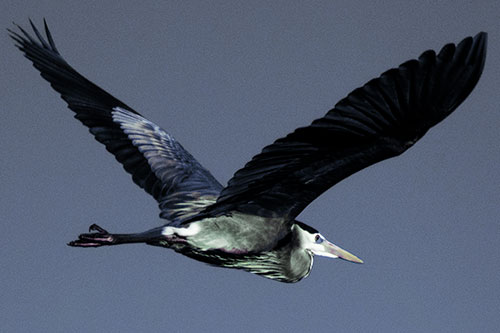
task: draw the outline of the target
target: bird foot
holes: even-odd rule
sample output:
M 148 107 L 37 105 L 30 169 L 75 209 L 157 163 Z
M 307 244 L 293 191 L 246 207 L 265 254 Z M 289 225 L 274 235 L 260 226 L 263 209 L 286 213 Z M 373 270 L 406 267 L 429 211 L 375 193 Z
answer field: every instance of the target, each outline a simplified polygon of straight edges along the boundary
M 74 247 L 97 247 L 105 245 L 112 245 L 115 243 L 115 239 L 113 235 L 108 233 L 105 229 L 93 223 L 89 228 L 89 233 L 80 234 L 77 240 L 69 242 L 67 245 Z

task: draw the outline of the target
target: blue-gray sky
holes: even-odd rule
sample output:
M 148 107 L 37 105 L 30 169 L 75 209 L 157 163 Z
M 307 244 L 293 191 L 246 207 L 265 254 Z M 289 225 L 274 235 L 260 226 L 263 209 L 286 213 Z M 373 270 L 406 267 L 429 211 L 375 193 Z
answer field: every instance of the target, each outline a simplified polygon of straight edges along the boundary
M 213 268 L 164 249 L 138 245 L 93 249 L 72 249 L 65 245 L 95 222 L 113 232 L 138 232 L 160 224 L 156 202 L 136 186 L 109 153 L 72 116 L 64 103 L 15 47 L 4 30 L 0 39 L 1 155 L 0 328 L 1 332 L 32 331 L 183 331 L 253 332 L 260 331 L 490 332 L 500 327 L 500 102 L 500 3 L 496 1 L 164 1 L 1 1 L 0 27 L 12 27 L 11 20 L 26 26 L 30 16 L 39 26 L 45 16 L 62 55 L 78 71 L 173 134 L 206 167 L 223 183 L 263 146 L 322 115 L 350 91 L 383 72 L 431 48 L 436 49 L 483 30 L 489 32 L 489 49 L 484 73 L 475 90 L 454 114 L 436 127 L 406 153 L 359 172 L 322 195 L 298 217 L 321 231 L 327 238 L 366 260 L 364 266 L 317 257 L 311 276 L 297 284 L 282 284 L 240 271 Z

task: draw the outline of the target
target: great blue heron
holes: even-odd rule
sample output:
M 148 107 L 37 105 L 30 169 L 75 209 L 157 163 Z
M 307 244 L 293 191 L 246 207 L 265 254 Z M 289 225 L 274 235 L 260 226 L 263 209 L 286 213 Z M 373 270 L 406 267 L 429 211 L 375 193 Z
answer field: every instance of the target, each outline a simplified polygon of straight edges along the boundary
M 339 258 L 362 264 L 360 259 L 328 241 L 315 229 L 295 219 L 302 210 L 318 196 L 341 180 L 374 163 L 400 154 L 409 148 L 431 128 L 450 114 L 468 96 L 479 80 L 485 62 L 487 34 L 483 32 L 463 40 L 458 45 L 446 44 L 438 54 L 431 50 L 425 52 L 417 59 L 411 60 L 385 72 L 349 94 L 324 116 L 267 146 L 233 176 L 225 188 L 204 168 L 168 133 L 79 74 L 59 54 L 45 21 L 45 39 L 30 20 L 36 39 L 18 26 L 20 33 L 9 30 L 18 47 L 66 102 L 75 115 L 122 165 L 136 183 L 158 201 L 164 225 L 141 233 L 115 235 L 96 225 L 67 245 L 78 247 L 94 247 L 131 243 L 142 243 L 169 248 L 187 256 L 213 265 L 244 270 L 283 282 L 296 282 L 310 274 L 314 255 Z

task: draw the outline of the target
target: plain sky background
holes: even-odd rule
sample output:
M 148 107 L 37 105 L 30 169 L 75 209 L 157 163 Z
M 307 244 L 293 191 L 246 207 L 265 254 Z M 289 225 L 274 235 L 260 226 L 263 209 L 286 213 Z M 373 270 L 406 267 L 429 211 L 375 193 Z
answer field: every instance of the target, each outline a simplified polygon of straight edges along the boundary
M 0 182 L 0 332 L 166 331 L 171 332 L 292 332 L 492 332 L 500 327 L 500 1 L 68 1 L 38 1 L 2 0 L 0 7 L 0 28 L 12 27 L 12 20 L 28 28 L 28 16 L 40 27 L 45 16 L 61 53 L 75 69 L 174 135 L 223 184 L 263 146 L 323 115 L 340 99 L 378 74 L 424 52 L 484 31 L 489 32 L 488 54 L 483 76 L 469 98 L 451 115 L 402 156 L 379 163 L 345 180 L 320 197 L 298 217 L 321 231 L 328 239 L 366 260 L 364 266 L 318 257 L 310 276 L 297 284 L 282 284 L 241 271 L 213 268 L 165 249 L 136 245 L 91 249 L 74 249 L 65 245 L 95 222 L 112 232 L 136 232 L 159 225 L 157 202 L 136 186 L 109 153 L 72 116 L 66 105 L 15 47 L 4 29 L 0 36 L 0 139 L 1 145 Z

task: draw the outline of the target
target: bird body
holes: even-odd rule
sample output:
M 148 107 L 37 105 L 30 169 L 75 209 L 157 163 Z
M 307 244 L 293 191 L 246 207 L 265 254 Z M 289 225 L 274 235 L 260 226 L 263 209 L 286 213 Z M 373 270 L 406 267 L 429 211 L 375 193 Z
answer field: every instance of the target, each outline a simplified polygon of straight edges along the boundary
M 278 218 L 267 218 L 238 212 L 234 212 L 230 215 L 223 215 L 215 217 L 210 217 L 189 223 L 186 228 L 164 227 L 162 234 L 167 236 L 170 232 L 169 228 L 175 232 L 187 236 L 187 242 L 194 247 L 203 250 L 209 250 L 218 249 L 224 252 L 231 253 L 254 253 L 258 252 L 269 251 L 275 247 L 279 239 L 285 236 L 289 231 L 288 223 L 282 219 Z
M 343 179 L 374 163 L 401 154 L 414 144 L 432 127 L 448 116 L 473 90 L 483 70 L 486 53 L 486 32 L 466 38 L 457 45 L 447 43 L 438 54 L 427 50 L 418 59 L 410 60 L 372 80 L 340 101 L 324 116 L 267 146 L 233 176 L 225 188 L 188 152 L 170 134 L 88 80 L 71 67 L 60 55 L 45 21 L 45 39 L 30 20 L 36 39 L 19 26 L 20 33 L 9 30 L 18 47 L 66 102 L 75 115 L 122 165 L 136 183 L 158 202 L 163 225 L 141 233 L 125 234 L 111 233 L 96 225 L 67 245 L 75 247 L 96 247 L 132 243 L 140 243 L 169 248 L 194 259 L 217 266 L 245 270 L 281 282 L 297 282 L 310 273 L 315 255 L 362 263 L 360 259 L 328 241 L 315 229 L 295 219 L 301 211 L 318 196 Z
M 228 238 L 235 243 L 228 246 L 228 240 L 225 236 L 229 234 L 225 232 L 221 234 L 219 229 L 214 232 L 201 229 L 195 235 L 186 237 L 186 242 L 166 243 L 162 240 L 159 245 L 171 248 L 178 252 L 194 259 L 218 266 L 241 269 L 270 278 L 286 282 L 296 282 L 308 275 L 312 266 L 313 258 L 311 253 L 302 250 L 299 246 L 299 239 L 296 232 L 290 231 L 277 241 L 273 240 L 266 243 L 266 239 L 258 239 L 252 234 L 253 242 L 240 241 L 231 234 Z M 208 239 L 205 235 L 212 235 L 219 234 L 218 238 L 213 241 L 204 242 Z M 190 226 L 203 226 L 203 221 L 195 222 Z M 266 248 L 261 248 L 262 244 L 267 244 Z M 297 229 L 296 224 L 291 229 Z M 231 224 L 229 217 L 226 221 Z M 245 237 L 246 233 L 241 236 Z

